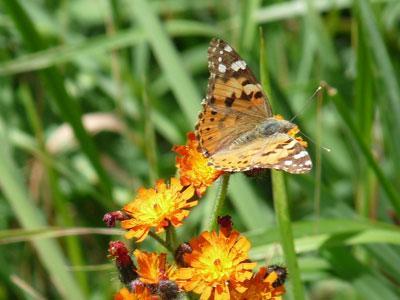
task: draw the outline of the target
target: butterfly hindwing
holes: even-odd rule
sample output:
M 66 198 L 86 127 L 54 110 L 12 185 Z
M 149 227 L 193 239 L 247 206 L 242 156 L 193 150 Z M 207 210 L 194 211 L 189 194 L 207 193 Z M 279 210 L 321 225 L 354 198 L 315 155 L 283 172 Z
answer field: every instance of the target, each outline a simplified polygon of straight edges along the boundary
M 295 139 L 286 134 L 278 133 L 266 138 L 264 137 L 259 137 L 249 142 L 227 150 L 218 152 L 209 158 L 209 163 L 217 169 L 229 172 L 239 172 L 259 168 L 271 168 L 297 174 L 301 173 L 305 173 L 311 170 L 312 164 L 308 153 L 300 143 Z

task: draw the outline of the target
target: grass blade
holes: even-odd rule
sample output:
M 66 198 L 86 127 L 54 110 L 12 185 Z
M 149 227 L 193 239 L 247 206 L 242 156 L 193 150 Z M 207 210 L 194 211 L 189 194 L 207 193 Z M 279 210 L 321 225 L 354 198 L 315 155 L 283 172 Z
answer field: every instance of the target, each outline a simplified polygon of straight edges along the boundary
M 231 182 L 228 193 L 230 201 L 234 206 L 241 220 L 248 230 L 257 230 L 267 225 L 273 225 L 274 221 L 274 214 L 271 208 L 258 196 L 253 187 L 251 182 L 242 174 L 237 174 L 231 178 Z
M 400 109 L 400 88 L 395 70 L 393 66 L 381 34 L 378 29 L 376 20 L 369 1 L 361 0 L 357 0 L 356 3 L 360 13 L 360 17 L 364 30 L 365 38 L 375 59 L 375 64 L 379 70 L 379 74 L 382 78 L 381 83 L 386 87 L 385 92 L 388 98 L 382 96 L 382 100 L 386 100 L 388 103 L 383 103 L 386 111 L 391 113 L 385 114 L 385 118 L 390 125 L 391 129 L 389 130 L 396 132 L 393 136 L 398 136 L 400 133 Z M 393 154 L 398 158 L 394 160 L 398 168 L 400 165 L 398 165 L 400 149 L 400 140 L 397 138 L 393 138 L 391 143 L 394 148 Z
M 241 34 L 241 47 L 238 49 L 242 49 L 248 51 L 252 48 L 255 38 L 257 31 L 257 27 L 256 20 L 253 16 L 255 11 L 259 8 L 261 1 L 259 0 L 249 0 L 247 1 L 242 1 L 242 9 L 241 15 L 242 13 L 241 21 L 242 19 Z
M 104 170 L 100 163 L 98 152 L 92 140 L 84 128 L 81 119 L 81 114 L 79 105 L 74 101 L 70 97 L 65 89 L 63 80 L 60 74 L 55 69 L 51 68 L 43 71 L 43 75 L 48 89 L 52 96 L 52 100 L 55 102 L 62 117 L 72 126 L 75 135 L 85 153 L 96 171 L 101 183 L 101 186 L 107 198 L 111 199 L 112 188 L 110 180 Z M 33 51 L 38 51 L 46 47 L 30 18 L 20 5 L 18 1 L 6 0 L 4 2 L 15 24 L 23 37 L 26 44 Z M 106 202 L 104 205 L 109 206 Z
M 131 46 L 136 45 L 145 40 L 145 33 L 136 28 L 120 31 L 112 35 L 107 35 L 91 38 L 78 43 L 58 46 L 24 55 L 15 59 L 6 61 L 0 64 L 0 76 L 9 75 L 41 69 L 68 62 L 83 56 L 89 56 L 94 53 L 103 52 L 124 48 Z M 165 30 L 172 36 L 187 36 L 194 35 L 207 36 L 211 37 L 215 35 L 215 28 L 198 22 L 182 20 L 172 20 L 165 23 Z
M 301 278 L 295 250 L 292 228 L 289 211 L 283 172 L 274 170 L 271 170 L 272 179 L 273 201 L 274 199 L 275 212 L 277 224 L 280 234 L 280 240 L 284 253 L 286 264 L 291 275 L 291 282 L 292 292 L 295 298 L 300 300 L 305 299 L 305 293 Z M 264 87 L 269 87 L 268 75 L 266 66 L 267 62 L 263 55 L 265 55 L 265 45 L 262 33 L 261 31 L 260 52 L 260 60 L 261 82 Z
M 202 99 L 193 80 L 183 67 L 179 55 L 172 42 L 164 30 L 162 25 L 148 1 L 140 0 L 135 0 L 135 15 L 137 20 L 145 34 L 163 71 L 164 72 L 176 98 L 189 124 L 194 124 L 200 107 L 200 100 Z
M 261 8 L 255 12 L 254 17 L 259 23 L 268 23 L 272 22 L 281 21 L 293 18 L 303 16 L 307 13 L 308 9 L 306 0 L 298 0 L 296 1 L 283 1 L 270 5 Z M 343 9 L 350 8 L 354 1 L 352 0 L 321 0 L 317 1 L 313 1 L 313 5 L 318 12 L 328 12 L 334 9 Z M 390 2 L 394 0 L 370 0 L 370 2 L 376 3 L 383 2 Z
M 60 226 L 67 226 L 74 227 L 74 221 L 71 212 L 68 208 L 68 202 L 60 188 L 59 179 L 59 175 L 53 167 L 44 159 L 41 162 L 45 167 L 48 179 L 53 202 L 58 215 L 61 222 Z M 42 123 L 36 109 L 32 98 L 27 87 L 22 85 L 21 90 L 21 98 L 27 115 L 41 152 L 45 154 L 46 158 L 50 156 L 46 149 Z M 73 265 L 83 265 L 84 263 L 83 254 L 77 238 L 73 236 L 66 238 L 67 251 L 70 260 Z M 87 295 L 88 287 L 87 279 L 84 273 L 77 273 L 77 278 L 82 288 Z
M 15 163 L 12 156 L 11 150 L 3 122 L 4 121 L 0 120 L 0 157 L 2 157 L 0 164 L 0 186 L 5 196 L 8 201 L 21 225 L 27 229 L 37 229 L 46 226 L 44 215 L 33 205 L 34 202 L 30 198 L 21 180 L 22 176 L 18 173 L 18 168 Z M 32 241 L 37 252 L 42 263 L 48 272 L 50 277 L 58 291 L 64 299 L 84 299 L 82 292 L 72 275 L 66 269 L 67 263 L 58 244 L 51 240 Z
M 356 142 L 371 168 L 374 172 L 382 186 L 383 189 L 397 213 L 400 214 L 400 196 L 394 187 L 384 174 L 381 168 L 375 160 L 368 147 L 364 141 L 361 134 L 360 134 L 351 117 L 346 106 L 341 99 L 337 96 L 332 97 L 339 113 L 344 120 Z

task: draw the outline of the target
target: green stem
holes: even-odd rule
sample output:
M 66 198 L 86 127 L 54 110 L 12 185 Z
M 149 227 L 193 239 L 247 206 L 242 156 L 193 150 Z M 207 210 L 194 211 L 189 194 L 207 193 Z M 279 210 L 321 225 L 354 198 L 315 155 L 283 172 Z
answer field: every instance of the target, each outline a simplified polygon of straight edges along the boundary
M 285 258 L 286 264 L 289 270 L 294 298 L 298 300 L 302 300 L 305 299 L 304 288 L 302 284 L 295 250 L 292 230 L 287 199 L 283 174 L 281 171 L 271 170 L 273 195 L 276 214 L 276 219 L 280 234 L 281 242 Z M 261 81 L 264 87 L 269 87 L 269 81 L 265 56 L 265 45 L 262 30 L 260 30 L 260 61 Z
M 150 236 L 161 245 L 165 248 L 172 254 L 174 254 L 174 250 L 166 241 L 161 238 L 155 233 L 151 231 L 149 231 L 149 236 Z
M 304 288 L 302 283 L 295 250 L 293 235 L 289 211 L 283 174 L 281 171 L 272 170 L 272 176 L 273 194 L 277 223 L 280 233 L 281 243 L 291 280 L 293 294 L 296 300 L 301 300 L 305 299 Z
M 228 172 L 227 174 L 223 175 L 221 183 L 219 192 L 215 200 L 214 207 L 210 217 L 210 220 L 206 230 L 210 231 L 216 229 L 217 225 L 217 220 L 218 218 L 221 214 L 222 208 L 226 198 L 230 175 Z
M 166 230 L 166 242 L 169 247 L 170 248 L 174 250 L 172 250 L 173 252 L 171 253 L 174 253 L 176 249 L 177 249 L 179 245 L 176 232 L 175 227 L 171 225 L 169 225 Z
M 321 185 L 321 178 L 322 170 L 321 165 L 322 155 L 321 151 L 322 129 L 323 124 L 322 123 L 322 109 L 323 93 L 324 92 L 320 91 L 317 96 L 317 109 L 316 122 L 317 126 L 316 133 L 315 162 L 316 160 L 315 166 L 316 164 L 315 179 L 314 198 L 314 202 L 315 212 L 319 219 L 320 209 Z

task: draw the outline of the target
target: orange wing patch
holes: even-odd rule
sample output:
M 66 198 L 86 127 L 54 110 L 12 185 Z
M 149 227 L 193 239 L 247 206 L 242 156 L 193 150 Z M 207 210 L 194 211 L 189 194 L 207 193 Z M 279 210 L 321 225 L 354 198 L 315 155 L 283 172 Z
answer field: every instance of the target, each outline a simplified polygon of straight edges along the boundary
M 207 157 L 228 146 L 243 133 L 253 129 L 255 125 L 251 122 L 244 122 L 248 117 L 239 112 L 234 113 L 223 107 L 212 106 L 205 103 L 203 105 L 203 110 L 199 116 L 199 120 L 195 128 L 196 132 L 196 137 L 199 142 L 200 149 L 206 157 Z
M 224 106 L 231 109 L 263 119 L 268 117 L 265 106 L 265 99 L 260 86 L 256 83 L 251 83 L 245 78 L 231 78 L 226 81 L 218 78 L 214 81 L 214 85 L 210 100 L 210 105 L 215 106 Z

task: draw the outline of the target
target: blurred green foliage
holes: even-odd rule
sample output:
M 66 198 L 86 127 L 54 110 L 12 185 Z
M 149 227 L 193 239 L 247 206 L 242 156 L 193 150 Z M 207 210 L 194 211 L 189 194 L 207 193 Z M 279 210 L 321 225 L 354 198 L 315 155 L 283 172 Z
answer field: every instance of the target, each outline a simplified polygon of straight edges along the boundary
M 108 240 L 121 237 L 119 230 L 106 230 L 101 220 L 105 212 L 119 208 L 131 198 L 140 186 L 150 187 L 156 178 L 168 178 L 175 175 L 175 156 L 170 150 L 173 145 L 184 143 L 186 133 L 193 128 L 207 82 L 207 45 L 212 36 L 222 37 L 234 46 L 258 75 L 260 55 L 268 67 L 269 87 L 266 88 L 275 111 L 289 119 L 299 113 L 295 121 L 309 138 L 311 156 L 320 158 L 311 174 L 285 177 L 301 276 L 309 299 L 398 299 L 400 295 L 400 196 L 398 183 L 400 179 L 400 2 L 396 0 L 321 0 L 295 1 L 227 0 L 217 1 L 153 0 L 105 0 L 45 1 L 1 0 L 0 5 L 0 230 L 0 299 L 35 299 L 47 298 L 86 299 L 108 299 L 119 287 L 117 275 L 106 259 Z M 231 177 L 224 213 L 232 215 L 235 226 L 246 234 L 253 243 L 252 258 L 263 263 L 283 262 L 273 209 L 271 183 L 268 175 L 256 179 L 237 174 Z M 216 193 L 214 186 L 192 213 L 179 234 L 184 241 L 200 231 L 210 211 L 209 203 Z M 324 95 L 321 105 L 307 101 L 323 79 L 338 91 L 334 97 Z M 145 242 L 146 247 L 157 249 L 157 244 Z M 260 48 L 260 31 L 266 46 Z M 286 299 L 296 299 L 289 289 Z

